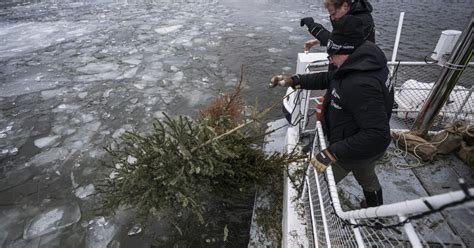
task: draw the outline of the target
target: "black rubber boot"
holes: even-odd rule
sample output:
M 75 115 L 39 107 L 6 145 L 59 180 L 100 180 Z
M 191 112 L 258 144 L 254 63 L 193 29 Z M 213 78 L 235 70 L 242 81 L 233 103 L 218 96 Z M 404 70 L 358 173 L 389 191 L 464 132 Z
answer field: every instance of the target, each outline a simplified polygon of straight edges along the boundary
M 382 189 L 378 189 L 380 190 L 372 192 L 363 191 L 365 198 L 365 200 L 361 202 L 361 208 L 375 207 L 378 206 L 383 205 L 383 198 Z

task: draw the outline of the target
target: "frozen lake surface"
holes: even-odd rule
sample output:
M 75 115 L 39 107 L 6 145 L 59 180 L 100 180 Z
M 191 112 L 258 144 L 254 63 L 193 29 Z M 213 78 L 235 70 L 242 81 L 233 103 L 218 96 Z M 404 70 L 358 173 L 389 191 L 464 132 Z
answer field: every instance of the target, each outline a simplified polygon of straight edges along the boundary
M 240 14 L 216 1 L 156 1 L 149 3 L 128 4 L 124 1 L 95 1 L 60 3 L 46 2 L 6 8 L 1 11 L 0 42 L 0 138 L 0 200 L 0 246 L 11 247 L 37 246 L 52 247 L 102 247 L 130 242 L 147 247 L 150 241 L 142 237 L 140 242 L 127 241 L 129 229 L 136 224 L 124 213 L 111 218 L 96 215 L 97 200 L 94 194 L 97 181 L 109 173 L 99 165 L 106 152 L 101 148 L 128 130 L 145 130 L 151 126 L 153 118 L 162 118 L 164 113 L 193 115 L 219 93 L 232 88 L 238 82 L 241 64 L 245 65 L 245 79 L 251 74 L 270 76 L 273 72 L 292 71 L 288 58 L 280 59 L 281 54 L 295 56 L 288 43 L 301 45 L 305 31 L 294 32 L 300 13 L 296 11 L 278 13 L 273 11 L 276 20 L 287 24 L 269 31 L 270 22 L 266 22 L 261 26 L 249 26 L 238 19 Z M 262 92 L 266 90 L 267 80 L 255 79 L 245 81 L 245 91 L 257 88 Z M 252 205 L 248 204 L 248 211 L 243 211 L 241 221 L 249 225 Z M 267 99 L 280 97 L 280 92 L 266 92 Z M 252 68 L 253 63 L 266 63 L 267 68 Z M 272 39 L 275 31 L 284 36 L 279 40 Z M 254 92 L 247 100 L 257 96 Z
M 0 247 L 126 247 L 131 245 L 148 248 L 150 240 L 146 238 L 134 239 L 126 234 L 137 224 L 125 211 L 112 218 L 96 215 L 97 200 L 94 194 L 98 180 L 108 173 L 99 163 L 105 154 L 103 147 L 128 130 L 146 130 L 155 118 L 163 118 L 163 113 L 193 115 L 221 92 L 231 89 L 240 79 L 240 66 L 244 65 L 244 93 L 248 101 L 253 102 L 257 96 L 261 105 L 267 106 L 283 96 L 283 89 L 268 91 L 267 82 L 273 73 L 294 73 L 297 51 L 301 52 L 303 42 L 309 38 L 306 29 L 299 27 L 299 18 L 310 15 L 322 20 L 323 25 L 330 27 L 321 3 L 274 1 L 173 1 L 162 0 L 146 1 L 119 0 L 89 1 L 72 1 L 41 1 L 25 5 L 23 1 L 6 1 L 0 11 Z M 397 13 L 391 16 L 377 32 L 381 45 L 389 54 L 396 26 Z M 244 225 L 249 225 L 252 206 L 248 206 L 248 211 L 241 211 L 239 218 Z M 244 247 L 247 241 L 247 237 L 239 240 Z M 281 115 L 278 109 L 269 118 Z M 386 3 L 388 9 L 397 9 L 392 4 Z

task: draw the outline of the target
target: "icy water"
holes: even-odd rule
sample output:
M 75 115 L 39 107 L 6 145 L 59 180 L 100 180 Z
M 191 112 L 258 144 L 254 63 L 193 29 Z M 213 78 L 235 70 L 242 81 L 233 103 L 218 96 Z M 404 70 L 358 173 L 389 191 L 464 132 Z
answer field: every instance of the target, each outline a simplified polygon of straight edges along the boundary
M 94 210 L 97 206 L 94 187 L 105 172 L 98 164 L 105 153 L 102 147 L 128 130 L 146 130 L 154 118 L 163 118 L 163 113 L 193 115 L 221 92 L 231 89 L 240 79 L 240 67 L 244 66 L 244 97 L 252 104 L 257 97 L 259 105 L 266 106 L 282 97 L 283 89 L 267 90 L 267 82 L 273 73 L 294 73 L 297 52 L 301 52 L 303 42 L 310 37 L 305 29 L 299 27 L 299 18 L 311 15 L 329 27 L 328 16 L 322 8 L 322 1 L 256 0 L 208 0 L 142 0 L 36 1 L 6 0 L 0 4 L 0 247 L 149 247 L 151 237 L 141 234 L 130 236 L 126 234 L 137 223 L 125 210 L 113 217 L 97 216 Z M 420 60 L 434 49 L 441 30 L 463 28 L 473 9 L 473 1 L 381 1 L 373 1 L 378 43 L 390 57 L 400 10 L 406 12 L 399 59 Z M 235 204 L 227 247 L 245 247 L 248 241 L 247 230 L 250 223 L 252 205 L 250 201 Z M 209 246 L 223 238 L 221 233 L 207 238 Z M 275 110 L 269 118 L 280 118 L 280 110 Z M 159 234 L 164 227 L 158 225 L 154 231 Z

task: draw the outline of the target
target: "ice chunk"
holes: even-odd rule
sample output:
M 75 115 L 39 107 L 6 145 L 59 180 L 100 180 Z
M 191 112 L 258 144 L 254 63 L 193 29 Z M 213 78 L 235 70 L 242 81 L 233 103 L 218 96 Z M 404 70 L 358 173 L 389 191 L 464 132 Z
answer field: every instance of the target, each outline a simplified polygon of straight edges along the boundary
M 126 125 L 125 125 L 121 128 L 117 129 L 112 135 L 113 138 L 116 139 L 120 137 L 121 137 L 121 135 L 127 131 L 129 131 L 133 129 L 134 128 L 130 125 L 128 124 Z
M 107 98 L 109 97 L 111 92 L 112 92 L 113 89 L 109 89 L 107 90 L 103 93 L 102 97 Z
M 52 136 L 45 137 L 35 140 L 34 142 L 35 146 L 39 147 L 37 148 L 42 148 L 53 145 L 55 143 L 62 137 L 58 135 L 54 135 Z
M 244 36 L 249 37 L 251 37 L 249 38 L 255 37 L 255 33 L 249 33 Z
M 70 135 L 76 132 L 76 130 L 75 129 L 71 129 L 66 126 L 53 126 L 52 131 L 54 132 L 52 133 L 63 135 Z
M 205 93 L 200 91 L 196 89 L 194 89 L 185 93 L 184 95 L 188 100 L 188 104 L 191 106 L 195 106 L 202 103 L 206 102 L 213 97 L 210 93 Z M 236 84 L 231 84 L 234 85 Z
M 55 113 L 59 112 L 63 112 L 74 111 L 80 108 L 80 106 L 78 105 L 64 104 L 60 104 L 59 106 L 52 110 L 52 112 L 56 112 Z
M 119 248 L 121 247 L 120 242 L 116 240 L 112 240 L 108 245 L 107 247 L 110 248 Z
M 0 155 L 4 156 L 11 155 L 16 155 L 18 152 L 18 148 L 14 147 L 12 148 L 5 148 L 0 150 Z M 0 139 L 2 137 L 1 133 L 0 135 Z
M 178 30 L 183 26 L 181 25 L 172 25 L 174 26 L 169 26 L 156 29 L 155 28 L 155 32 L 159 33 L 160 34 L 166 34 L 177 31 Z
M 87 231 L 86 242 L 86 247 L 95 248 L 108 247 L 108 244 L 111 242 L 117 231 L 115 226 L 107 221 L 106 221 L 104 217 L 100 217 L 90 222 L 90 226 Z
M 180 71 L 176 73 L 175 73 L 172 79 L 170 79 L 174 82 L 179 82 L 183 81 L 184 77 L 184 73 Z
M 63 39 L 69 40 L 75 36 L 87 34 L 95 32 L 100 27 L 96 24 L 94 25 L 77 22 L 55 21 L 42 22 L 34 21 L 28 21 L 24 22 L 19 22 L 3 23 L 0 29 L 0 35 L 2 42 L 2 46 L 0 46 L 0 56 L 2 59 L 15 56 L 18 57 L 23 56 L 18 53 L 27 53 L 41 50 L 42 49 L 54 45 Z
M 18 148 L 14 147 L 9 149 L 9 154 L 12 155 L 16 155 L 18 152 Z
M 71 170 L 71 172 L 70 176 L 72 185 L 74 189 L 78 187 L 80 185 L 76 182 L 74 174 Z
M 134 157 L 130 155 L 127 157 L 127 162 L 130 164 L 135 164 L 137 161 L 138 160 Z
M 88 123 L 94 120 L 95 119 L 93 115 L 89 114 L 81 114 L 81 118 L 84 123 Z
M 73 202 L 60 207 L 50 209 L 41 213 L 37 216 L 30 220 L 24 229 L 23 238 L 27 240 L 42 236 L 49 233 L 65 228 L 79 221 L 81 217 L 81 213 L 78 204 Z
M 82 92 L 78 94 L 78 97 L 82 99 L 83 99 L 89 94 L 86 92 Z
M 123 76 L 125 78 L 133 78 L 135 76 L 138 69 L 139 68 L 133 68 L 129 70 L 124 73 Z
M 135 88 L 136 86 L 136 88 L 141 90 L 145 88 L 145 85 L 143 84 L 139 84 L 137 83 L 132 85 L 134 85 Z
M 112 63 L 90 63 L 86 65 L 86 66 L 78 68 L 77 70 L 86 74 L 96 74 L 105 72 L 114 71 L 118 69 L 120 67 L 116 64 Z
M 86 198 L 91 195 L 95 192 L 95 188 L 93 184 L 90 184 L 86 186 L 82 186 L 76 189 L 75 192 L 76 197 L 82 199 Z
M 141 60 L 137 59 L 123 59 L 122 61 L 125 63 L 133 65 L 139 65 L 141 62 Z
M 267 50 L 271 53 L 278 53 L 282 52 L 282 49 L 274 48 L 270 48 Z
M 141 233 L 142 232 L 142 228 L 140 224 L 135 224 L 128 232 L 128 236 L 133 236 Z
M 2 129 L 0 129 L 0 134 L 2 134 L 12 130 L 13 126 L 12 124 L 14 123 L 9 123 L 11 124 L 6 127 Z
M 59 95 L 61 95 L 62 89 L 57 89 L 53 90 L 45 90 L 41 92 L 41 96 L 45 99 L 49 99 L 55 97 Z
M 300 41 L 305 39 L 305 37 L 296 35 L 291 35 L 287 38 L 290 40 Z
M 57 148 L 52 148 L 47 151 L 41 153 L 34 156 L 28 163 L 28 165 L 36 165 L 38 166 L 50 163 L 60 159 L 64 159 L 68 156 L 69 152 L 69 150 L 65 148 L 61 148 L 59 147 Z

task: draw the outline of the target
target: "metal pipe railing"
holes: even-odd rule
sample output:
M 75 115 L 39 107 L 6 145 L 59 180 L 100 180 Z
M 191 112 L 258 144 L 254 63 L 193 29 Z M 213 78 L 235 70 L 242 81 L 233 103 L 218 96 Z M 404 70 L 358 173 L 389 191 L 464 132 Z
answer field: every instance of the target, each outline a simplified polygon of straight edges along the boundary
M 420 113 L 416 119 L 412 130 L 416 132 L 417 135 L 424 137 L 432 125 L 436 117 L 448 99 L 451 92 L 457 83 L 472 57 L 474 48 L 473 32 L 474 26 L 474 13 L 470 19 L 456 45 L 450 57 L 446 63 L 438 79 L 435 83 L 431 92 Z
M 391 62 L 395 62 L 397 57 L 398 49 L 401 33 L 402 28 L 403 24 L 404 16 L 405 12 L 401 12 L 400 14 L 399 21 L 397 29 L 396 37 L 394 45 L 394 50 L 393 50 Z
M 412 224 L 410 223 L 408 223 L 404 225 L 405 234 L 406 233 L 409 240 L 413 248 L 419 248 L 423 247 L 419 238 Z M 399 218 L 401 222 L 405 221 L 407 219 L 405 216 L 401 215 L 399 215 Z
M 402 215 L 406 216 L 407 215 L 430 211 L 431 210 L 424 201 L 427 201 L 435 209 L 446 204 L 464 199 L 466 195 L 462 190 L 458 191 L 412 200 L 406 201 L 364 209 L 355 210 L 344 212 L 341 206 L 333 173 L 332 168 L 328 167 L 326 171 L 329 187 L 330 194 L 336 214 L 341 218 L 345 220 L 387 217 Z M 322 150 L 326 149 L 326 142 L 324 138 L 324 134 L 320 122 L 317 123 L 319 142 Z M 474 195 L 474 188 L 470 188 L 468 191 L 470 195 Z

